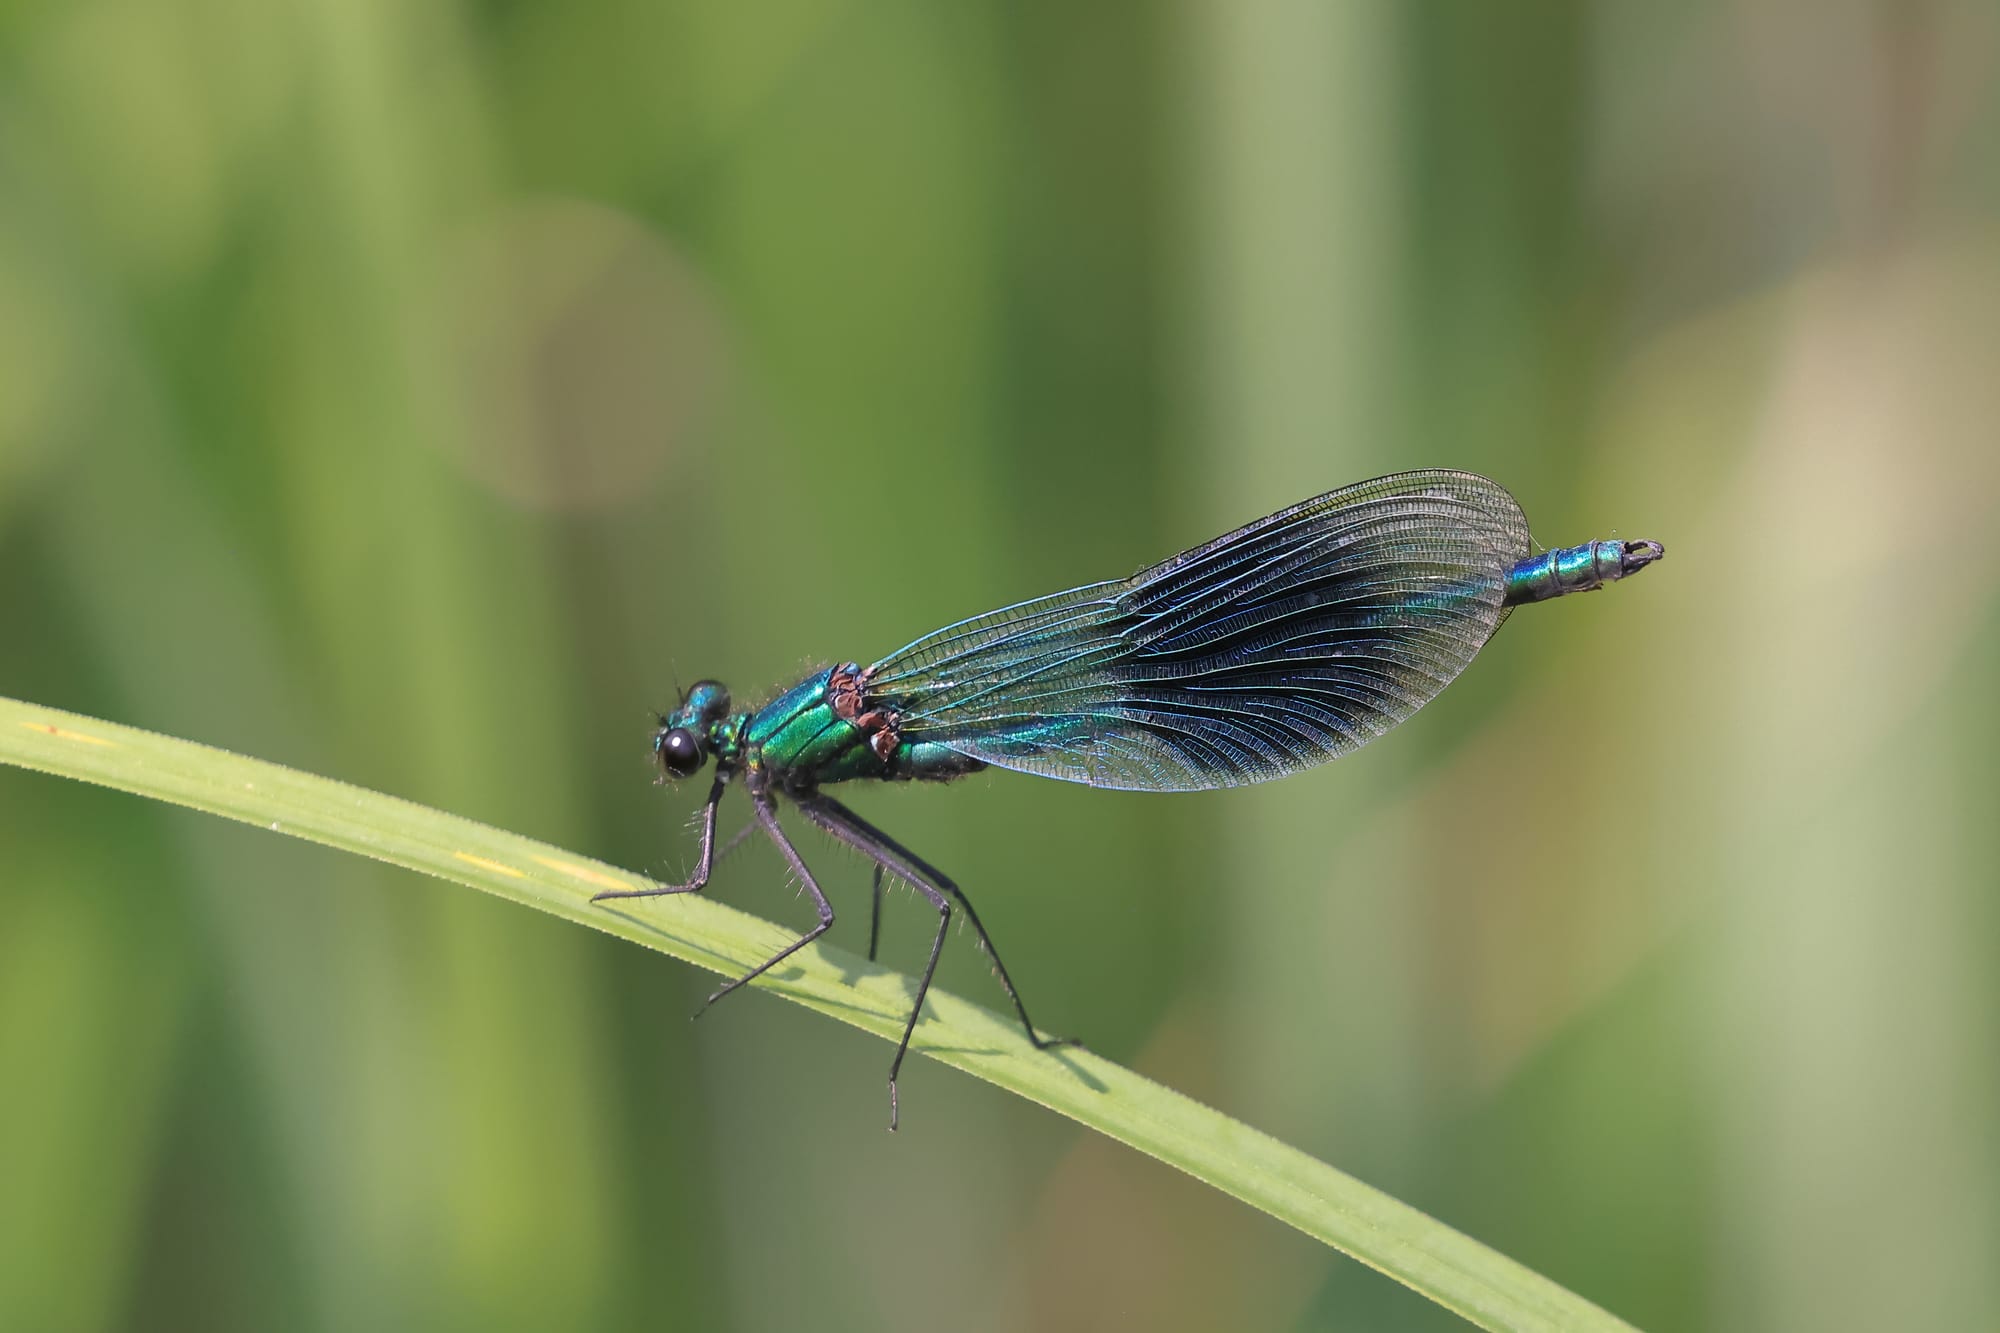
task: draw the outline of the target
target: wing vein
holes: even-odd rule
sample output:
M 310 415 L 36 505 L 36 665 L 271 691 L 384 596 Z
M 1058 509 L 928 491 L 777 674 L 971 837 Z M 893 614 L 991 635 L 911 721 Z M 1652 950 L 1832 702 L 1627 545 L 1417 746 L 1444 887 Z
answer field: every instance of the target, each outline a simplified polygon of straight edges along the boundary
M 1524 517 L 1503 487 L 1470 473 L 1427 471 L 1398 474 L 1346 487 L 1267 516 L 1121 580 L 1092 584 L 961 621 L 909 644 L 871 668 L 869 689 L 901 712 L 904 739 L 934 742 L 992 764 L 1105 787 L 1181 791 L 1267 780 L 1339 757 L 1406 719 L 1454 678 L 1505 619 L 1505 570 L 1531 549 Z

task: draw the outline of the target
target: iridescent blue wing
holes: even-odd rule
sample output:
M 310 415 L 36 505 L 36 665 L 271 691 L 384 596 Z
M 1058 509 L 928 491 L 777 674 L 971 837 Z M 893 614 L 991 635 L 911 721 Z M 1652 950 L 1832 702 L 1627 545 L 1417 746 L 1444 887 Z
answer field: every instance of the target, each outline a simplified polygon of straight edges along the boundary
M 902 739 L 933 742 L 993 765 L 1107 788 L 1184 791 L 1239 785 L 1285 776 L 1343 755 L 1406 719 L 1460 673 L 1505 618 L 1506 571 L 1531 550 L 1526 519 L 1503 487 L 1473 474 L 1435 470 L 1397 474 L 1343 488 L 1273 514 L 1122 580 L 1081 587 L 952 625 L 916 641 L 872 667 L 867 690 L 900 710 Z

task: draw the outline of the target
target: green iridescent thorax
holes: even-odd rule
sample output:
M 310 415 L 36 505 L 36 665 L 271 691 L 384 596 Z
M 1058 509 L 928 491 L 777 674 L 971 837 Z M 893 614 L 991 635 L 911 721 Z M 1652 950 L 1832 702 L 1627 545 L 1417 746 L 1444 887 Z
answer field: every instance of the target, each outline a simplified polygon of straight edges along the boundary
M 745 718 L 731 742 L 747 767 L 760 768 L 789 785 L 810 786 L 866 778 L 880 780 L 940 780 L 984 768 L 984 764 L 933 744 L 903 743 L 896 733 L 898 716 L 893 706 L 866 693 L 865 676 L 851 663 L 813 674 Z M 722 744 L 715 743 L 716 754 L 724 755 Z
M 834 671 L 830 669 L 809 677 L 758 710 L 750 719 L 743 737 L 746 761 L 778 774 L 823 780 L 822 774 L 859 763 L 858 751 L 872 759 L 865 739 L 857 728 L 837 714 L 828 686 Z

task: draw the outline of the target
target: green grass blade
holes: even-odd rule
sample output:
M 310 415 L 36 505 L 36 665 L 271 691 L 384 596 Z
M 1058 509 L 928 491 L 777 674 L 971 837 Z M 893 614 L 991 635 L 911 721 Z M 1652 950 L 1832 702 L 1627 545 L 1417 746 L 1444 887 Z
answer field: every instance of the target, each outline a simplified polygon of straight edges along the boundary
M 643 945 L 722 974 L 741 974 L 794 938 L 785 928 L 693 894 L 614 910 L 588 903 L 592 891 L 644 885 L 634 874 L 522 837 L 402 800 L 185 741 L 0 697 L 0 760 L 185 806 L 364 855 L 491 893 Z M 1498 1330 L 1598 1330 L 1630 1327 L 1583 1299 L 1426 1215 L 1246 1125 L 1088 1052 L 1036 1053 L 1011 1019 L 934 989 L 911 1049 L 1030 1099 L 1195 1176 L 1367 1264 L 1486 1328 Z M 790 1000 L 891 1041 L 899 1037 L 913 983 L 909 978 L 820 944 L 757 984 Z

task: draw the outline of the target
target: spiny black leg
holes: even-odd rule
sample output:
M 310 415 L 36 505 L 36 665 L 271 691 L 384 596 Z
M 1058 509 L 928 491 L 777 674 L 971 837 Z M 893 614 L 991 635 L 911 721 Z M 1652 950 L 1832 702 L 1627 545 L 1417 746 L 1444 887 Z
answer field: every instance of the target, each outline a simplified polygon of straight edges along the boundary
M 1037 1032 L 993 944 L 965 893 L 946 875 L 833 798 L 820 793 L 800 802 L 800 809 L 830 834 L 867 854 L 880 867 L 885 867 L 924 890 L 948 894 L 962 907 L 1007 994 L 1032 1044 L 1039 1050 L 1061 1045 L 1082 1045 L 1076 1038 L 1042 1038 Z M 929 981 L 928 969 L 918 996 L 919 1008 Z
M 891 1103 L 891 1133 L 897 1130 L 899 1119 L 898 1076 L 934 974 L 950 924 L 951 908 L 949 901 L 935 887 L 916 879 L 913 883 L 940 912 L 940 923 L 919 985 L 917 994 L 890 1069 L 888 1087 Z
M 834 922 L 834 914 L 828 901 L 794 846 L 784 834 L 776 817 L 775 804 L 770 796 L 753 790 L 752 803 L 758 820 L 786 858 L 815 902 L 819 918 L 817 925 L 791 944 L 743 976 L 728 983 L 710 995 L 695 1018 L 721 998 L 761 975 L 826 932 Z
M 882 889 L 884 870 L 883 866 L 878 860 L 873 869 L 871 918 L 869 944 L 867 957 L 870 962 L 876 961 L 878 946 L 880 921 L 883 893 Z
M 709 880 L 714 862 L 714 845 L 718 807 L 726 788 L 726 779 L 718 774 L 712 786 L 702 813 L 701 851 L 697 871 L 688 883 L 677 885 L 655 885 L 647 889 L 631 890 L 606 890 L 593 895 L 591 901 L 596 902 L 611 899 L 640 898 L 702 891 Z

